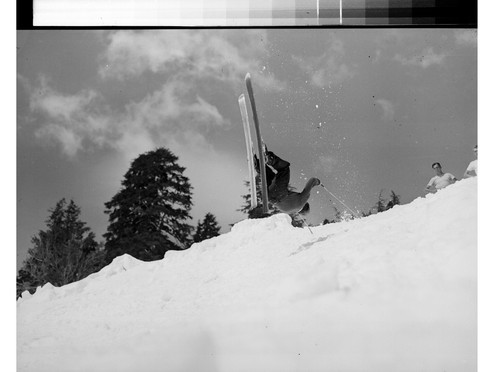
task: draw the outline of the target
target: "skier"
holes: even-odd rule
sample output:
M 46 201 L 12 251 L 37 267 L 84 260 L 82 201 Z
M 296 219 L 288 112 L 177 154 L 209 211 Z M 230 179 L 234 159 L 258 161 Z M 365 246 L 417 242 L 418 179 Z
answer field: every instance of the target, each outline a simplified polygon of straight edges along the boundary
M 293 214 L 298 213 L 304 215 L 308 213 L 310 209 L 308 201 L 310 194 L 312 188 L 321 184 L 320 180 L 314 177 L 308 180 L 304 188 L 301 193 L 291 191 L 289 187 L 290 175 L 290 163 L 280 158 L 271 151 L 265 150 L 266 170 L 266 176 L 269 202 L 282 212 L 289 214 Z M 260 174 L 260 165 L 259 160 L 254 154 L 254 165 L 258 174 Z

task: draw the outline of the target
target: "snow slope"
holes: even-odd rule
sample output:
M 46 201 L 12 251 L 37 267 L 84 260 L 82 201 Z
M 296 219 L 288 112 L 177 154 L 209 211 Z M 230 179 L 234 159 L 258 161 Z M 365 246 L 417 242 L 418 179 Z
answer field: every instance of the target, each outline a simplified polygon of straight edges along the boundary
M 109 266 L 81 281 L 59 288 L 47 284 L 32 296 L 26 292 L 18 302 L 18 371 L 303 371 L 476 371 L 477 233 L 477 179 L 467 179 L 406 205 L 362 219 L 312 228 L 313 235 L 309 230 L 291 227 L 289 216 L 281 214 L 260 220 L 245 220 L 235 225 L 229 233 L 197 244 L 185 251 L 169 251 L 161 261 L 145 263 L 126 255 L 117 258 Z

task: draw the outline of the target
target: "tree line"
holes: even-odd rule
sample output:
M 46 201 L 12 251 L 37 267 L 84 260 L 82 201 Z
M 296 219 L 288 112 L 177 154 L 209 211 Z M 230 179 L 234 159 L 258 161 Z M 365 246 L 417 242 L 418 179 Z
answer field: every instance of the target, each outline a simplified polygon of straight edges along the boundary
M 214 215 L 210 212 L 205 215 L 203 221 L 198 221 L 196 228 L 188 224 L 192 203 L 192 188 L 187 177 L 183 174 L 186 169 L 178 165 L 178 157 L 166 148 L 159 148 L 140 155 L 132 162 L 121 183 L 121 188 L 105 206 L 105 212 L 108 216 L 109 224 L 104 235 L 105 242 L 98 243 L 94 234 L 80 218 L 81 209 L 72 199 L 68 203 L 64 197 L 49 212 L 45 230 L 40 230 L 31 240 L 32 246 L 28 251 L 27 257 L 18 273 L 17 280 L 17 298 L 27 289 L 32 294 L 37 287 L 49 282 L 55 286 L 61 286 L 82 279 L 109 264 L 116 257 L 127 254 L 144 261 L 162 260 L 166 251 L 187 249 L 194 243 L 219 235 L 220 228 Z
M 386 211 L 401 203 L 400 200 L 400 195 L 397 195 L 392 189 L 388 198 L 384 198 L 384 188 L 379 193 L 376 201 L 372 207 L 367 211 L 361 211 L 361 217 L 365 217 L 382 212 Z M 342 213 L 339 209 L 334 206 L 333 216 L 329 220 L 328 218 L 323 221 L 323 224 L 335 223 L 356 218 L 351 213 L 347 212 Z
M 188 179 L 184 174 L 185 169 L 177 164 L 178 157 L 165 147 L 139 155 L 132 163 L 121 182 L 121 188 L 104 206 L 109 221 L 103 242 L 97 243 L 95 233 L 80 219 L 81 209 L 73 200 L 67 201 L 63 197 L 49 212 L 45 230 L 40 230 L 31 240 L 32 245 L 17 275 L 17 298 L 26 290 L 32 293 L 39 287 L 49 282 L 55 286 L 60 286 L 80 280 L 98 271 L 113 261 L 116 257 L 127 254 L 144 261 L 162 260 L 167 250 L 184 250 L 196 243 L 219 235 L 221 227 L 212 213 L 208 212 L 195 228 L 188 223 L 192 206 L 192 188 Z M 381 212 L 399 203 L 399 196 L 392 191 L 388 204 L 382 196 L 382 189 L 374 210 Z M 250 193 L 243 195 L 243 205 L 238 210 L 250 216 Z M 346 218 L 336 208 L 332 219 L 325 219 L 324 224 L 338 222 Z M 303 227 L 306 221 L 297 215 L 292 217 L 292 226 Z M 276 208 L 271 207 L 270 214 L 280 213 Z M 256 193 L 260 199 L 261 191 L 259 186 Z M 362 215 L 369 216 L 373 211 L 368 211 Z M 249 181 L 245 181 L 245 185 L 249 188 Z

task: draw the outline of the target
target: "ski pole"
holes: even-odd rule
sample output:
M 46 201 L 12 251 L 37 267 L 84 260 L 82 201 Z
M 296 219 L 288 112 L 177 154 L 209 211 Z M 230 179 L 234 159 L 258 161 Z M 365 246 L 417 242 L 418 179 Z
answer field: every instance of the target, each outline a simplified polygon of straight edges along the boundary
M 333 197 L 338 201 L 354 215 L 359 218 L 359 215 L 350 208 L 343 202 L 332 193 L 321 183 L 320 185 Z
M 297 214 L 301 219 L 305 225 L 309 230 L 312 235 L 313 233 L 311 229 L 306 222 L 303 217 L 299 214 Z

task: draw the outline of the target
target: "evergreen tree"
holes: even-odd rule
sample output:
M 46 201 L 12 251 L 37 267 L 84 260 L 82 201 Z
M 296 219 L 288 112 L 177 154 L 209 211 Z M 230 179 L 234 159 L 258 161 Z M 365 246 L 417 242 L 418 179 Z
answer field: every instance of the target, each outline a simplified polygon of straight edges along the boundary
M 386 201 L 383 197 L 383 190 L 384 192 L 383 188 L 379 193 L 377 202 L 374 207 L 375 208 L 377 212 L 382 212 L 386 210 Z
M 400 196 L 396 194 L 393 190 L 391 190 L 390 199 L 386 207 L 386 211 L 387 210 L 391 208 L 395 205 L 399 205 L 400 203 Z
M 37 286 L 44 284 L 44 283 L 40 284 L 30 273 L 26 268 L 28 260 L 25 260 L 23 267 L 18 272 L 16 280 L 16 298 L 19 298 L 23 292 L 26 290 L 33 294 Z
M 361 213 L 362 217 L 367 217 L 371 215 L 372 213 L 372 211 L 370 210 L 367 212 L 362 211 Z
M 383 188 L 378 195 L 378 199 L 376 203 L 373 207 L 372 209 L 367 212 L 362 212 L 362 217 L 366 217 L 374 213 L 377 213 L 386 211 L 390 209 L 395 205 L 399 205 L 400 203 L 400 196 L 396 194 L 392 189 L 391 191 L 390 198 L 388 201 L 383 197 L 383 190 L 384 192 Z
M 105 213 L 109 215 L 109 225 L 105 236 L 106 261 L 111 262 L 115 257 L 126 254 L 145 261 L 162 259 L 167 250 L 180 250 L 186 248 L 191 234 L 192 227 L 186 223 L 186 219 L 191 219 L 190 212 L 192 205 L 191 187 L 188 178 L 183 175 L 185 169 L 177 164 L 178 157 L 166 148 L 160 148 L 141 155 L 133 161 L 122 182 L 122 188 L 109 202 L 105 203 L 106 209 Z
M 327 219 L 324 220 L 322 224 L 323 225 L 333 223 L 338 223 L 348 219 L 355 219 L 353 218 L 355 217 L 350 214 L 344 214 L 344 217 L 338 208 L 334 206 L 333 207 L 334 211 L 333 216 L 331 220 Z
M 242 205 L 240 209 L 236 210 L 244 213 L 248 215 L 251 209 L 251 203 L 250 182 L 248 181 L 244 181 L 245 186 L 248 188 L 248 193 L 243 195 L 242 196 L 244 200 L 244 204 Z M 262 194 L 260 185 L 261 185 L 260 179 L 260 175 L 257 174 L 256 179 L 257 185 L 256 189 L 257 193 L 257 201 L 262 200 Z M 268 214 L 272 215 L 280 213 L 280 212 L 277 208 L 272 205 L 269 205 L 269 209 Z
M 194 243 L 202 241 L 220 235 L 220 231 L 221 227 L 218 224 L 214 215 L 210 213 L 207 213 L 204 218 L 202 222 L 198 221 L 198 224 L 196 228 L 196 231 L 193 237 L 193 241 Z
M 104 266 L 103 254 L 95 240 L 95 235 L 86 224 L 80 220 L 80 209 L 72 199 L 68 205 L 64 197 L 56 205 L 54 209 L 49 210 L 50 215 L 46 222 L 47 230 L 40 232 L 32 238 L 33 247 L 28 250 L 28 256 L 18 274 L 17 281 L 17 293 L 18 297 L 25 289 L 33 292 L 35 288 L 49 282 L 55 286 L 60 286 L 83 279 L 90 274 L 99 270 Z
M 333 223 L 337 223 L 342 221 L 342 214 L 338 209 L 338 208 L 334 206 L 334 212 L 332 221 Z

